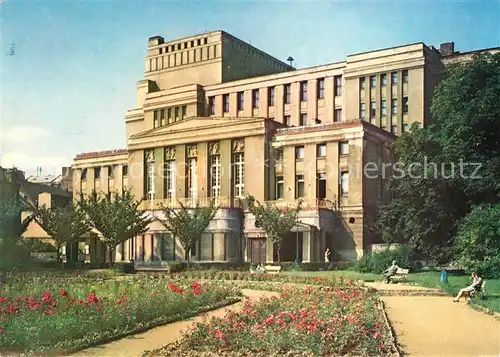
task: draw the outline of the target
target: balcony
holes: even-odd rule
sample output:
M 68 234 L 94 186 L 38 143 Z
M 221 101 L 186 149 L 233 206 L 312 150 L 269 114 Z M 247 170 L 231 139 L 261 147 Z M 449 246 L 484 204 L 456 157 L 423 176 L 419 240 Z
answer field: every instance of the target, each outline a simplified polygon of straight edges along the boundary
M 191 208 L 195 208 L 197 203 L 201 206 L 208 206 L 212 200 L 215 200 L 215 204 L 221 208 L 236 208 L 243 209 L 244 207 L 243 201 L 241 198 L 219 197 L 209 197 L 207 198 L 197 198 L 199 199 L 191 198 L 163 199 L 159 199 L 147 200 L 142 201 L 138 208 L 140 210 L 160 210 L 167 207 L 170 208 L 181 208 L 181 204 L 185 207 Z

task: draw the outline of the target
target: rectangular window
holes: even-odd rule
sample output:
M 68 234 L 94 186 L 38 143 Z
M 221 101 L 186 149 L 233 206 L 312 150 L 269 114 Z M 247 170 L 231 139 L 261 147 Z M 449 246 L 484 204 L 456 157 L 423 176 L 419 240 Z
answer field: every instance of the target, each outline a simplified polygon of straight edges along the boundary
M 209 97 L 209 115 L 215 115 L 215 98 L 213 97 Z
M 392 115 L 396 115 L 397 113 L 397 99 L 392 99 L 391 104 L 391 111 Z
M 403 97 L 402 105 L 403 107 L 403 114 L 408 114 L 408 97 Z
M 296 147 L 295 148 L 295 158 L 296 160 L 300 160 L 304 159 L 304 146 L 298 146 Z
M 396 72 L 392 72 L 391 75 L 391 82 L 394 86 L 395 85 L 398 83 L 398 73 Z
M 397 135 L 397 125 L 392 125 L 391 129 L 393 134 L 396 135 Z
M 291 126 L 291 116 L 289 115 L 285 115 L 284 118 L 283 123 L 288 126 Z
M 334 120 L 335 122 L 339 122 L 342 121 L 342 109 L 335 109 L 334 116 Z
M 387 85 L 387 76 L 386 74 L 382 74 L 381 77 L 381 85 L 382 87 L 386 87 Z
M 307 114 L 305 113 L 301 113 L 299 119 L 299 126 L 306 126 L 307 124 Z
M 229 94 L 224 94 L 223 97 L 223 112 L 225 113 L 229 113 Z
M 324 78 L 320 78 L 319 80 L 318 78 L 317 85 L 318 86 L 317 91 L 318 99 L 324 99 L 325 84 L 325 80 Z
M 301 82 L 300 83 L 300 101 L 307 101 L 307 97 L 308 89 L 307 85 L 308 85 L 307 81 L 303 81 Z
M 376 86 L 376 77 L 377 76 L 374 75 L 370 76 L 370 86 L 371 88 L 375 88 Z
M 179 107 L 175 107 L 174 112 L 175 110 L 175 116 L 176 122 L 179 118 Z
M 376 101 L 375 103 L 374 101 L 370 103 L 370 118 L 375 118 L 376 116 Z
M 160 125 L 162 126 L 166 125 L 166 118 L 165 114 L 166 109 L 161 109 L 160 112 Z
M 210 193 L 211 197 L 219 197 L 220 195 L 221 181 L 221 164 L 220 155 L 211 155 L 210 158 L 210 173 L 211 189 Z
M 268 90 L 268 105 L 271 106 L 275 106 L 275 87 L 269 87 Z
M 101 169 L 102 168 L 98 167 L 94 169 L 94 179 L 100 179 L 101 173 Z
M 152 200 L 154 198 L 155 188 L 154 182 L 155 172 L 155 164 L 154 162 L 150 162 L 146 164 L 146 192 L 148 199 Z
M 339 154 L 342 155 L 348 155 L 349 153 L 349 145 L 348 141 L 341 141 L 343 142 L 339 142 Z
M 402 73 L 403 79 L 403 83 L 408 83 L 408 70 L 404 70 Z
M 181 112 L 182 118 L 186 118 L 187 116 L 187 106 L 185 105 L 183 106 L 182 107 L 182 114 Z
M 172 110 L 173 109 L 169 108 L 167 110 L 167 119 L 170 124 L 172 122 L 171 118 L 172 120 Z
M 169 160 L 164 163 L 164 172 L 165 176 L 164 183 L 164 197 L 168 199 L 175 199 L 176 187 L 176 181 L 175 183 L 176 175 L 175 160 Z
M 365 89 L 366 84 L 365 81 L 365 77 L 361 77 L 360 79 L 359 77 L 359 86 L 360 90 Z
M 365 117 L 366 108 L 365 103 L 360 103 L 360 119 L 365 120 L 366 116 Z
M 156 110 L 154 110 L 153 113 L 153 128 L 155 128 L 159 126 L 159 112 Z
M 334 84 L 335 86 L 334 90 L 335 94 L 335 96 L 341 96 L 342 94 L 342 76 L 335 76 L 334 80 L 335 80 Z
M 276 163 L 283 163 L 284 157 L 284 155 L 283 148 L 276 148 L 275 151 L 275 159 Z
M 244 189 L 245 185 L 244 184 L 244 153 L 235 153 L 233 156 L 234 178 L 234 197 L 244 197 L 245 194 Z
M 188 172 L 187 183 L 188 193 L 188 197 L 194 200 L 197 200 L 198 175 L 197 168 L 197 158 L 188 158 L 187 164 Z
M 305 188 L 304 175 L 302 174 L 300 175 L 296 175 L 295 178 L 295 199 L 305 197 Z
M 110 178 L 114 178 L 114 167 L 112 166 L 108 166 L 108 177 Z
M 327 177 L 326 173 L 318 173 L 317 176 L 317 193 L 316 197 L 318 200 L 322 200 L 326 198 L 326 189 Z
M 122 168 L 122 176 L 128 176 L 128 165 L 123 165 Z
M 259 108 L 260 103 L 260 94 L 259 89 L 256 89 L 252 90 L 252 108 L 255 109 Z
M 408 131 L 408 124 L 404 123 L 403 122 L 402 129 L 402 133 L 404 133 Z
M 284 104 L 290 104 L 291 102 L 291 85 L 289 84 L 285 84 L 284 87 Z
M 237 95 L 237 110 L 240 111 L 244 110 L 244 92 L 238 92 Z
M 349 192 L 349 173 L 346 171 L 345 171 L 341 173 L 341 178 L 340 187 L 341 195 L 343 196 L 347 196 Z
M 317 156 L 318 158 L 322 158 L 326 157 L 326 150 L 327 148 L 325 143 L 320 143 L 322 144 L 317 144 Z
M 276 179 L 276 187 L 275 198 L 276 200 L 283 199 L 284 197 L 284 181 L 283 176 L 277 176 Z
M 387 104 L 386 100 L 382 100 L 381 103 L 381 114 L 384 118 L 387 114 Z

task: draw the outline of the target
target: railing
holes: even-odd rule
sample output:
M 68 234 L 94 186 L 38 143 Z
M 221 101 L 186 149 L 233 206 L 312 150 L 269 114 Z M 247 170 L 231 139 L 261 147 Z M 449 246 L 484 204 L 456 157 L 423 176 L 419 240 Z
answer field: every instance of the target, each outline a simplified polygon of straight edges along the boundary
M 211 201 L 214 201 L 215 205 L 221 208 L 239 208 L 243 210 L 244 206 L 241 198 L 219 197 L 210 197 L 206 198 L 188 198 L 166 199 L 161 199 L 145 200 L 139 205 L 138 210 L 160 210 L 167 207 L 170 208 L 181 208 L 181 206 L 189 208 L 195 208 L 197 204 L 202 207 L 210 205 Z
M 334 210 L 338 208 L 338 204 L 336 202 L 329 200 L 312 198 L 314 199 L 307 199 L 303 198 L 301 204 L 301 208 L 308 209 L 321 208 Z M 286 200 L 282 200 L 266 201 L 266 202 L 279 207 L 296 207 L 299 201 L 299 199 L 290 201 Z

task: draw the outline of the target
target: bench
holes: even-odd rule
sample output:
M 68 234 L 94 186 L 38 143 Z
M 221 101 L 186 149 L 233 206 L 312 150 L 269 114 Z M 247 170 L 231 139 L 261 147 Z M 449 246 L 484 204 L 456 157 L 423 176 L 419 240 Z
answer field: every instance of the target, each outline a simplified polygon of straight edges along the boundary
M 264 268 L 265 272 L 271 274 L 277 274 L 281 271 L 282 267 L 281 266 L 265 265 Z
M 484 279 L 483 281 L 480 289 L 472 291 L 469 295 L 467 299 L 468 302 L 470 302 L 472 298 L 476 297 L 485 298 L 486 294 L 486 290 L 485 285 L 486 287 L 486 282 Z
M 409 272 L 409 269 L 406 269 L 398 268 L 395 274 L 395 275 L 389 277 L 391 281 L 397 282 L 401 281 L 405 281 L 407 280 L 407 276 Z

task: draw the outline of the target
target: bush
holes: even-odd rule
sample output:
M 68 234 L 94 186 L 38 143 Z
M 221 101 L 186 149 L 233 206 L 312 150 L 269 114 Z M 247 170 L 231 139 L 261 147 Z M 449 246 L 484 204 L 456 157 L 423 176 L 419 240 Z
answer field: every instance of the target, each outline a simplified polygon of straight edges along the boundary
M 367 254 L 357 261 L 354 267 L 355 270 L 362 273 L 375 273 L 379 274 L 390 266 L 395 259 L 397 265 L 403 268 L 410 268 L 410 249 L 406 246 L 400 246 L 395 249 L 391 250 L 386 250 L 370 254 Z
M 30 263 L 29 252 L 26 246 L 18 242 L 13 241 L 8 239 L 0 240 L 0 270 L 9 270 L 14 268 L 21 267 Z
M 115 262 L 113 268 L 119 272 L 121 273 L 128 274 L 134 274 L 135 272 L 134 262 Z

